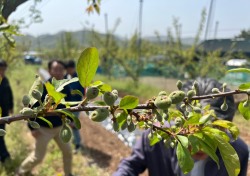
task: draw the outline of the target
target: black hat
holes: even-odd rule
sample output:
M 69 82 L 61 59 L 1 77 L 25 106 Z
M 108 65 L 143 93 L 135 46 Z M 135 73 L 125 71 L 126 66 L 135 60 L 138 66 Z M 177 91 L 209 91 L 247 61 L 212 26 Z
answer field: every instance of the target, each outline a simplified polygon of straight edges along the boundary
M 5 61 L 1 59 L 0 60 L 0 67 L 7 67 L 7 65 L 6 61 Z
M 234 99 L 233 95 L 231 95 L 226 97 L 226 102 L 228 106 L 228 108 L 226 111 L 222 111 L 221 108 L 220 108 L 224 101 L 224 97 L 213 98 L 209 99 L 204 99 L 200 101 L 201 105 L 204 106 L 208 104 L 210 104 L 210 108 L 214 110 L 217 117 L 221 119 L 226 120 L 232 121 L 236 110 Z M 221 92 L 223 88 L 223 84 L 214 79 L 208 78 L 197 78 L 196 81 L 197 81 L 199 86 L 199 90 L 198 95 L 205 95 L 212 94 L 212 89 L 214 88 L 218 88 Z M 193 84 L 194 80 L 190 80 L 183 84 L 183 91 L 187 92 L 187 91 L 192 89 Z M 226 88 L 225 91 L 230 91 L 230 89 Z

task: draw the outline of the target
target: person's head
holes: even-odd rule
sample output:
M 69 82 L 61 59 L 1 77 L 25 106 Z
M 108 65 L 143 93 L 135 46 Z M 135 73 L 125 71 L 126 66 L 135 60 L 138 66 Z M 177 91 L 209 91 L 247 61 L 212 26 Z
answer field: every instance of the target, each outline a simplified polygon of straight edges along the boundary
M 0 59 L 0 77 L 4 78 L 3 77 L 5 76 L 5 72 L 7 68 L 7 63 L 3 60 Z
M 224 101 L 224 97 L 220 97 L 211 99 L 205 99 L 200 101 L 201 105 L 204 106 L 208 104 L 210 104 L 210 108 L 214 110 L 217 117 L 221 119 L 226 120 L 232 121 L 235 113 L 236 109 L 234 101 L 234 97 L 231 95 L 226 97 L 226 102 L 228 106 L 228 109 L 225 111 L 221 110 L 221 108 L 220 108 Z M 212 89 L 214 88 L 218 88 L 221 92 L 222 90 L 222 84 L 217 81 L 217 80 L 209 78 L 197 78 L 196 81 L 198 82 L 199 88 L 199 94 L 197 95 L 203 95 L 212 94 Z M 183 84 L 183 88 L 182 89 L 187 92 L 187 91 L 192 89 L 192 87 L 194 80 L 190 80 Z M 229 89 L 227 87 L 225 91 L 229 91 Z
M 64 63 L 65 62 L 63 62 L 59 60 L 51 60 L 48 64 L 48 70 L 51 76 L 52 77 L 53 77 L 58 80 L 64 79 L 65 71 L 66 67 Z
M 75 64 L 74 60 L 69 60 L 67 63 L 66 67 L 67 71 L 68 74 L 72 76 L 75 72 Z

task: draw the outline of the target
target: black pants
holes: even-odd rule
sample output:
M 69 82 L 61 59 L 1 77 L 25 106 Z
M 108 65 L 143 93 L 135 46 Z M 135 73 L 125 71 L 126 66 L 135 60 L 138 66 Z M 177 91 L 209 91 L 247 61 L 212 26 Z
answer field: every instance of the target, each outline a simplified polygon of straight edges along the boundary
M 0 161 L 3 162 L 8 158 L 10 157 L 10 155 L 6 147 L 5 143 L 4 136 L 0 136 Z M 5 124 L 0 124 L 0 129 L 5 129 Z

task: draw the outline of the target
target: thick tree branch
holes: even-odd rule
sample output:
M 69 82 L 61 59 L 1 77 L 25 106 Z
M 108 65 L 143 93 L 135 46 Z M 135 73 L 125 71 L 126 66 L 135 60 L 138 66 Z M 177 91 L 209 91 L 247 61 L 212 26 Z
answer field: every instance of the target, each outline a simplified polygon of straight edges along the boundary
M 3 17 L 7 20 L 8 18 L 11 14 L 12 13 L 15 11 L 18 6 L 26 2 L 27 1 L 29 0 L 5 0 L 4 3 L 3 9 L 2 12 Z

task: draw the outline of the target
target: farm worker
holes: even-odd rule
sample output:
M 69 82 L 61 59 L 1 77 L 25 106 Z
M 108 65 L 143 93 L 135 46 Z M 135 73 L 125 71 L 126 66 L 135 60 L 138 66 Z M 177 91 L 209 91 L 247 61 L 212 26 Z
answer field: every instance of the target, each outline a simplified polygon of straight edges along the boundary
M 53 138 L 62 152 L 63 156 L 63 160 L 64 170 L 65 176 L 72 176 L 72 152 L 71 148 L 70 143 L 65 143 L 60 139 L 59 134 L 62 127 L 62 122 L 60 117 L 56 116 L 46 116 L 45 118 L 51 122 L 54 128 L 50 128 L 48 124 L 42 120 L 37 118 L 36 120 L 40 125 L 41 127 L 37 129 L 34 129 L 29 125 L 30 130 L 32 135 L 35 139 L 35 148 L 30 154 L 21 164 L 15 176 L 24 176 L 31 172 L 31 171 L 36 165 L 42 161 L 46 153 L 46 149 L 49 142 L 50 142 Z M 51 82 L 53 77 L 57 80 L 63 79 L 66 71 L 65 65 L 62 61 L 58 60 L 53 60 L 48 63 L 48 70 L 51 76 L 51 78 L 47 81 Z M 71 101 L 71 96 L 69 87 L 65 86 L 61 93 L 66 94 L 65 101 Z M 42 101 L 43 101 L 47 92 L 44 86 L 44 89 L 42 97 Z M 59 104 L 57 108 L 60 109 L 66 106 Z
M 180 168 L 178 164 L 176 153 L 176 148 L 165 148 L 163 141 L 159 142 L 152 146 L 150 146 L 148 137 L 149 129 L 143 133 L 141 137 L 137 142 L 133 149 L 131 156 L 127 158 L 122 160 L 113 176 L 137 176 L 142 173 L 147 169 L 150 176 L 184 176 L 184 175 Z M 193 158 L 195 162 L 194 166 L 190 173 L 186 174 L 185 176 L 227 176 L 228 174 L 225 166 L 219 153 L 218 154 L 220 168 L 218 168 L 217 164 L 209 157 L 204 153 L 198 152 Z M 220 107 L 225 99 L 223 97 L 211 99 L 201 100 L 200 104 L 201 103 L 204 107 L 207 103 L 211 105 L 211 109 L 214 109 L 215 113 L 217 117 L 225 120 L 232 121 L 236 109 L 233 96 L 227 96 L 226 101 L 228 105 L 228 109 L 226 111 L 222 111 Z M 248 147 L 242 139 L 238 138 L 237 140 L 229 142 L 237 153 L 239 157 L 240 164 L 241 170 L 239 176 L 247 176 L 248 158 L 249 154 Z M 221 91 L 222 85 L 214 79 L 206 78 L 198 78 L 199 91 L 199 95 L 203 95 L 212 94 L 211 90 L 214 88 L 219 88 Z M 186 91 L 191 90 L 192 88 L 193 81 L 189 81 L 183 85 L 183 90 Z

